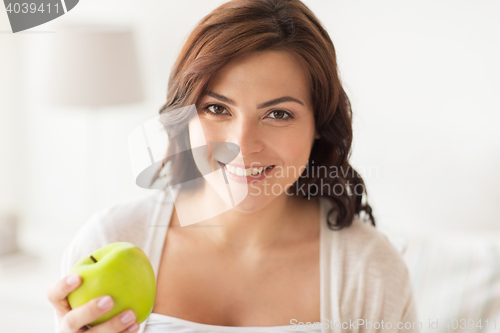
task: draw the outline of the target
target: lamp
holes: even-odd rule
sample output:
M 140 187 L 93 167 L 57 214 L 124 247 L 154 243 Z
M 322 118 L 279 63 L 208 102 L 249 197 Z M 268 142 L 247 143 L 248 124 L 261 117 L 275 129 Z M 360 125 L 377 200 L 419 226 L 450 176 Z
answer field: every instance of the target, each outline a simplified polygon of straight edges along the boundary
M 19 249 L 17 243 L 17 226 L 18 222 L 17 220 L 17 216 L 13 214 L 8 214 L 4 215 L 0 215 L 0 256 L 11 254 L 17 252 Z
M 96 108 L 121 104 L 140 102 L 144 99 L 144 94 L 132 30 L 126 27 L 86 26 L 79 25 L 62 27 L 54 39 L 49 58 L 49 86 L 45 97 L 47 102 L 52 105 L 79 106 Z
M 98 110 L 106 107 L 141 102 L 144 98 L 144 94 L 138 58 L 135 46 L 133 32 L 130 27 L 120 26 L 74 25 L 66 25 L 59 28 L 53 39 L 49 49 L 46 86 L 43 98 L 50 105 L 70 107 L 81 107 L 88 108 L 89 113 L 88 130 L 89 139 L 87 157 L 87 208 L 92 211 L 98 208 L 102 183 L 102 177 L 95 177 L 102 174 L 101 131 L 99 125 Z

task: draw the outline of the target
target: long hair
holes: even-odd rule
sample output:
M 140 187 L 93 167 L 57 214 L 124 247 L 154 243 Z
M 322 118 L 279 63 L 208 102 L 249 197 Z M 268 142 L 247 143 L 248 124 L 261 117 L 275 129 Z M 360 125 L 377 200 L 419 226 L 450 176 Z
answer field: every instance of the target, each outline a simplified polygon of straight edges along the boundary
M 372 210 L 366 199 L 367 194 L 363 179 L 349 164 L 352 140 L 352 114 L 350 102 L 341 84 L 338 72 L 334 46 L 328 34 L 316 16 L 300 0 L 233 0 L 221 5 L 202 19 L 189 35 L 182 48 L 170 74 L 168 85 L 167 100 L 160 110 L 161 115 L 166 114 L 170 111 L 194 104 L 198 107 L 198 103 L 211 78 L 228 63 L 237 58 L 252 52 L 268 50 L 285 50 L 292 53 L 306 68 L 310 77 L 310 92 L 312 96 L 316 130 L 322 138 L 316 140 L 312 148 L 309 161 L 303 173 L 309 176 L 300 176 L 290 189 L 306 189 L 304 197 L 324 196 L 332 200 L 336 207 L 329 211 L 327 221 L 329 228 L 333 230 L 339 230 L 352 224 L 354 217 L 364 211 L 370 222 L 375 226 Z M 197 170 L 187 170 L 186 167 L 195 165 L 190 154 L 184 154 L 182 158 L 173 159 L 170 167 L 170 171 L 178 184 L 189 173 Z M 169 134 L 170 141 L 166 161 L 177 152 L 185 150 L 189 145 L 188 131 L 182 131 L 181 135 Z M 338 170 L 335 177 L 314 175 L 308 170 L 314 167 Z M 318 193 L 317 189 L 324 186 L 338 190 Z M 337 219 L 334 224 L 330 220 L 330 214 L 338 210 Z M 173 126 L 168 120 L 163 123 L 168 132 Z M 176 117 L 176 127 L 180 119 Z

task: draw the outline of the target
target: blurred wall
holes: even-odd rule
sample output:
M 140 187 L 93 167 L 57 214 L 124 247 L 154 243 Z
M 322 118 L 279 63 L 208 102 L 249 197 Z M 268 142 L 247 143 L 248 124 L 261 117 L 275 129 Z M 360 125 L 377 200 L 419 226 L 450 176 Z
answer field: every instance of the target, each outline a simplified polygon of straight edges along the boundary
M 19 56 L 21 55 L 21 49 L 20 41 L 11 34 L 1 33 L 11 28 L 10 27 L 5 11 L 0 11 L 0 210 L 0 214 L 15 213 L 19 211 L 21 190 L 20 182 L 22 177 L 22 171 L 18 168 L 21 164 L 22 156 L 21 152 L 23 147 L 22 140 L 23 127 L 21 121 L 24 103 L 24 93 L 22 85 L 22 78 L 24 74 L 23 61 Z
M 325 25 L 336 47 L 341 77 L 352 103 L 354 118 L 353 164 L 364 177 L 377 221 L 382 230 L 437 232 L 500 232 L 500 225 L 494 209 L 499 198 L 500 134 L 496 129 L 500 119 L 500 66 L 496 60 L 500 54 L 500 2 L 488 0 L 478 2 L 464 1 L 344 1 L 310 0 L 305 2 Z M 129 132 L 144 121 L 156 115 L 164 102 L 169 71 L 187 34 L 201 18 L 223 1 L 151 1 L 86 0 L 61 18 L 24 33 L 0 35 L 0 90 L 0 146 L 2 157 L 0 168 L 0 211 L 18 209 L 22 217 L 22 245 L 29 249 L 58 253 L 91 214 L 114 203 L 144 193 L 134 185 L 128 154 L 127 140 Z M 92 114 L 87 110 L 48 107 L 41 102 L 45 80 L 43 73 L 45 48 L 61 24 L 77 22 L 98 23 L 128 23 L 135 27 L 148 99 L 140 104 L 104 109 Z M 98 189 L 86 187 L 86 162 L 94 153 L 106 157 L 95 176 L 103 179 L 95 200 L 89 203 L 87 193 Z M 89 134 L 98 130 L 102 139 L 101 151 L 88 153 Z M 3 30 L 7 30 L 5 13 L 1 12 Z

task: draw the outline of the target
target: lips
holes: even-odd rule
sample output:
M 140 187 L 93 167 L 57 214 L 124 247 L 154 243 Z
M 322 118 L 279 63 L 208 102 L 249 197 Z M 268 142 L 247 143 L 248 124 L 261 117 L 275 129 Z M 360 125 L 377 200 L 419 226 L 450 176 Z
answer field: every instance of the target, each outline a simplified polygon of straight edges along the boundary
M 275 166 L 273 165 L 264 166 L 258 167 L 254 167 L 244 168 L 237 166 L 225 164 L 221 162 L 218 162 L 223 165 L 228 172 L 241 177 L 250 176 L 255 176 L 263 172 L 268 169 L 269 169 Z
M 243 170 L 244 169 L 240 168 L 239 175 L 234 173 L 227 168 L 238 169 L 230 165 L 228 166 L 218 161 L 219 164 L 226 172 L 227 177 L 234 181 L 238 183 L 249 184 L 256 182 L 258 182 L 266 177 L 274 168 L 274 164 L 266 167 L 262 167 L 262 171 L 256 174 L 252 174 L 248 175 L 247 174 L 250 170 L 246 173 L 242 175 Z M 254 168 L 251 168 L 253 172 Z M 259 167 L 254 169 L 260 169 Z

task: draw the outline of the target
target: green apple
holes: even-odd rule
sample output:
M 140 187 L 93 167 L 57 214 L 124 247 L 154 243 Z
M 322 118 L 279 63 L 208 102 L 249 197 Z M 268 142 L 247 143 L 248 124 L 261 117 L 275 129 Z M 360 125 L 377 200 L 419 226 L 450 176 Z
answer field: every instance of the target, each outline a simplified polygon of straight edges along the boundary
M 108 294 L 113 298 L 114 308 L 88 325 L 93 326 L 106 321 L 127 309 L 135 311 L 137 323 L 142 323 L 150 314 L 153 310 L 156 293 L 156 284 L 154 271 L 147 256 L 139 247 L 127 242 L 116 242 L 107 245 L 95 251 L 90 255 L 78 261 L 68 273 L 78 273 L 82 279 L 81 285 L 67 296 L 68 301 L 72 309 L 79 307 L 91 300 Z

